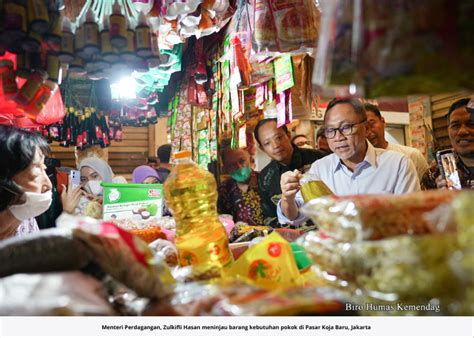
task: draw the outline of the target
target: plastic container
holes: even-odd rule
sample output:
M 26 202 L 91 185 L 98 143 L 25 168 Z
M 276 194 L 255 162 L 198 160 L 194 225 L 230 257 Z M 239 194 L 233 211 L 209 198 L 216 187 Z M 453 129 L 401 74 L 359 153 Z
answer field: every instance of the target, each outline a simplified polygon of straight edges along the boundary
M 1 87 L 1 91 L 5 99 L 8 100 L 14 97 L 17 93 L 18 89 L 17 84 L 15 78 L 15 72 L 13 68 L 13 62 L 10 60 L 2 60 L 0 63 L 0 71 Z
M 51 52 L 47 54 L 47 67 L 48 79 L 57 83 L 61 83 L 62 76 L 62 72 L 60 62 L 60 60 L 57 54 L 53 52 Z
M 7 46 L 8 45 L 16 41 L 22 40 L 26 36 L 27 28 L 27 22 L 26 9 L 24 3 L 17 1 L 9 0 L 11 1 L 5 1 L 3 5 L 3 16 L 4 34 L 1 36 Z
M 116 48 L 121 49 L 125 48 L 127 44 L 127 30 L 126 19 L 122 12 L 120 4 L 116 0 L 113 6 L 113 13 L 110 17 L 110 39 L 112 46 Z
M 58 85 L 52 81 L 47 80 L 39 89 L 37 93 L 33 99 L 24 109 L 27 116 L 34 121 L 36 120 L 37 116 L 42 110 L 46 105 L 51 98 L 54 92 L 58 89 Z
M 27 15 L 29 23 L 29 30 L 36 32 L 41 35 L 47 32 L 49 27 L 49 17 L 47 7 L 45 1 L 31 0 L 27 0 Z
M 96 22 L 95 16 L 90 7 L 86 14 L 86 21 L 84 24 L 84 52 L 89 55 L 97 54 L 100 50 L 99 45 L 99 30 L 98 25 Z
M 138 57 L 135 54 L 136 50 L 135 45 L 135 32 L 131 27 L 129 23 L 128 22 L 127 37 L 127 44 L 125 48 L 121 53 L 121 57 L 126 61 L 131 63 L 137 61 Z
M 152 56 L 151 41 L 150 28 L 146 20 L 145 15 L 141 11 L 139 18 L 139 24 L 136 28 L 136 50 L 138 56 L 146 58 Z
M 100 54 L 101 52 L 101 58 L 107 62 L 110 63 L 115 62 L 119 59 L 119 55 L 115 54 L 111 43 L 109 25 L 108 26 L 108 22 L 104 17 L 103 24 L 103 28 L 100 33 L 100 38 L 101 42 L 100 46 L 101 48 Z
M 33 99 L 37 94 L 47 77 L 47 73 L 42 71 L 34 71 L 28 78 L 27 82 L 23 86 L 15 97 L 15 101 L 19 104 L 23 106 L 27 106 Z
M 164 194 L 166 203 L 176 219 L 176 233 L 175 242 L 178 249 L 180 266 L 193 265 L 204 270 L 223 267 L 232 262 L 232 256 L 229 247 L 227 234 L 217 214 L 217 194 L 216 181 L 210 172 L 202 169 L 191 161 L 191 151 L 183 151 L 175 154 L 176 164 L 164 184 Z
M 301 193 L 303 198 L 306 203 L 313 199 L 321 197 L 334 195 L 333 193 L 327 186 L 323 181 L 319 180 L 313 178 L 310 174 L 307 173 L 303 175 L 300 181 L 301 187 Z
M 71 30 L 71 25 L 69 19 L 66 17 L 63 18 L 62 34 L 61 45 L 61 49 L 59 55 L 60 61 L 68 64 L 74 60 L 74 48 L 75 50 L 74 41 L 74 36 Z

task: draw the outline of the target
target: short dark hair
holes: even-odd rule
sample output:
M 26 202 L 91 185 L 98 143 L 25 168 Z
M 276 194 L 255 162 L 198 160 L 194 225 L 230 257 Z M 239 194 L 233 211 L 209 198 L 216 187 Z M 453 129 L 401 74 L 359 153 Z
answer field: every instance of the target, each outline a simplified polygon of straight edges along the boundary
M 296 135 L 291 138 L 291 142 L 293 143 L 295 139 L 299 137 L 303 137 L 309 140 L 307 136 L 303 134 L 298 134 Z
M 325 122 L 328 115 L 328 112 L 334 107 L 339 104 L 348 104 L 352 106 L 355 114 L 359 116 L 361 118 L 361 122 L 367 119 L 367 115 L 363 105 L 362 104 L 359 100 L 351 99 L 341 99 L 335 98 L 329 102 L 325 112 L 324 121 Z
M 171 145 L 169 144 L 163 144 L 165 145 L 161 145 L 157 150 L 157 156 L 160 162 L 163 163 L 169 163 L 170 161 L 171 149 Z
M 49 147 L 45 139 L 38 134 L 33 133 L 10 126 L 0 125 L 0 157 L 3 163 L 0 166 L 0 211 L 4 210 L 10 205 L 21 198 L 23 191 L 13 180 L 14 176 L 27 168 L 32 162 L 35 156 L 37 147 L 46 156 L 50 155 Z
M 321 137 L 326 138 L 325 132 L 325 128 L 324 127 L 320 127 L 317 132 L 316 137 L 316 139 L 319 139 Z
M 268 119 L 264 119 L 259 121 L 256 126 L 254 130 L 254 136 L 259 145 L 262 145 L 259 139 L 258 134 L 259 129 L 265 124 L 269 122 L 273 122 L 277 123 L 277 119 L 275 118 L 270 118 Z M 288 129 L 286 125 L 284 125 L 280 127 L 286 134 L 288 133 Z
M 380 120 L 382 117 L 381 113 L 379 109 L 376 105 L 369 103 L 365 103 L 364 105 L 364 109 L 367 111 L 365 112 L 369 111 L 373 112 Z
M 449 122 L 450 117 L 452 112 L 457 109 L 462 107 L 467 106 L 470 100 L 469 98 L 464 98 L 456 101 L 451 105 L 448 111 L 448 113 L 446 117 L 448 120 Z

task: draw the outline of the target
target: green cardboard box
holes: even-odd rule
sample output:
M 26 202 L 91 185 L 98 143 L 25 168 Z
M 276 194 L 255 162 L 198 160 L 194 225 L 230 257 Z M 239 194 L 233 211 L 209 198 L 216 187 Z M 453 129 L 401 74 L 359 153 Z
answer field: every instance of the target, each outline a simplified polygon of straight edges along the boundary
M 104 189 L 103 198 L 103 220 L 111 220 L 119 224 L 134 228 L 135 227 L 140 228 L 157 222 L 162 217 L 163 203 L 163 188 L 162 184 L 125 184 L 101 183 Z

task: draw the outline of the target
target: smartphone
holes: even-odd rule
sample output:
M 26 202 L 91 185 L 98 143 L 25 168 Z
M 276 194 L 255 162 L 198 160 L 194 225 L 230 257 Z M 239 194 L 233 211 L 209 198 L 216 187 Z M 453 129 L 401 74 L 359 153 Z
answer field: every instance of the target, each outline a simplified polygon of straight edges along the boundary
M 80 171 L 76 170 L 71 170 L 69 174 L 70 182 L 72 190 L 73 189 L 74 189 L 79 186 L 80 186 Z
M 457 169 L 456 160 L 454 153 L 450 148 L 446 150 L 441 150 L 436 153 L 436 157 L 437 161 L 441 174 L 446 181 L 447 187 L 449 189 L 462 189 L 460 179 L 459 173 Z

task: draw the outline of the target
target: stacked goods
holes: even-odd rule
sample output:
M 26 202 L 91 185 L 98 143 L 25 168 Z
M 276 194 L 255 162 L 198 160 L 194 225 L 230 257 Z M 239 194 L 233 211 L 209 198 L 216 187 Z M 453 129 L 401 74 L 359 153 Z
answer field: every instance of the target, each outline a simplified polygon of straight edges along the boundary
M 391 314 L 400 309 L 395 304 L 427 304 L 436 298 L 441 304 L 441 309 L 436 310 L 428 306 L 414 311 L 430 311 L 450 313 L 456 308 L 456 314 L 472 313 L 474 309 L 465 304 L 472 286 L 472 278 L 466 278 L 469 274 L 469 251 L 463 243 L 474 223 L 474 218 L 469 213 L 469 206 L 465 203 L 473 197 L 471 192 L 433 191 L 435 192 L 420 192 L 399 196 L 379 196 L 329 197 L 314 200 L 303 208 L 305 213 L 311 215 L 315 223 L 320 226 L 320 231 L 308 233 L 297 241 L 303 246 L 322 274 L 338 281 L 348 282 L 351 287 L 360 288 L 364 299 L 356 299 L 355 302 L 383 303 L 385 312 Z M 438 217 L 440 211 L 449 216 L 448 220 Z M 460 302 L 460 306 L 452 307 L 453 302 Z M 402 310 L 404 314 L 414 313 Z
M 426 192 L 418 192 L 394 197 L 390 195 L 368 195 L 333 197 L 312 200 L 303 208 L 303 212 L 313 219 L 314 223 L 319 225 L 320 230 L 329 236 L 337 240 L 351 242 L 357 240 L 375 240 L 403 234 L 425 234 L 431 232 L 428 221 L 422 215 L 444 203 L 450 203 L 457 195 L 457 191 L 428 191 Z

